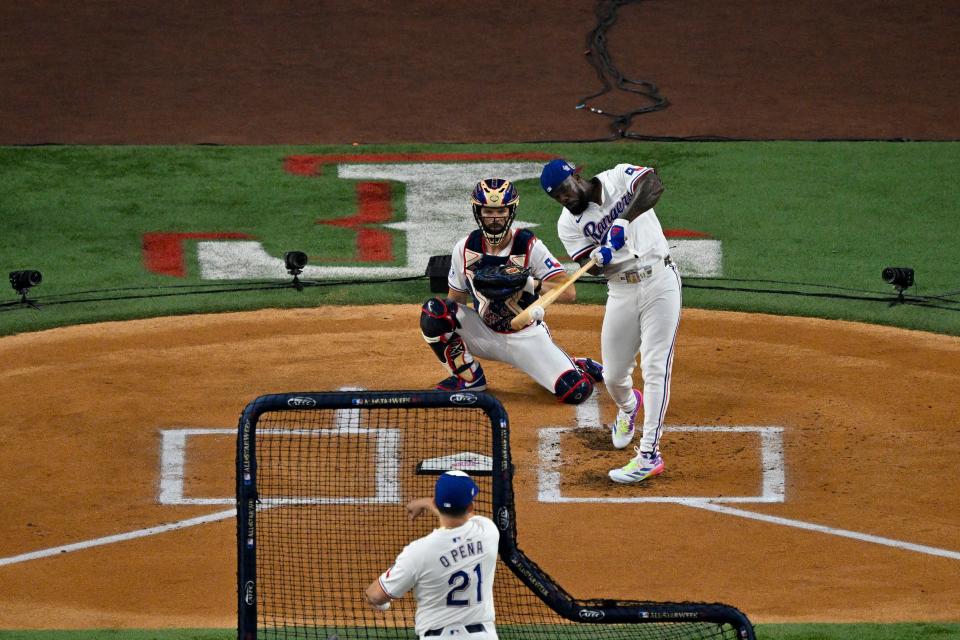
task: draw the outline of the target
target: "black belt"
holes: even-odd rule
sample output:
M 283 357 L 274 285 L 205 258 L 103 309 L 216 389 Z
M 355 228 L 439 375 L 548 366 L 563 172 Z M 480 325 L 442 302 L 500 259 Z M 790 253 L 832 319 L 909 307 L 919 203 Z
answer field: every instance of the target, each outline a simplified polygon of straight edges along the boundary
M 486 631 L 484 625 L 479 623 L 477 624 L 469 624 L 464 627 L 468 633 L 481 633 Z M 439 629 L 432 629 L 425 632 L 423 636 L 441 636 L 444 630 L 445 629 L 441 628 Z

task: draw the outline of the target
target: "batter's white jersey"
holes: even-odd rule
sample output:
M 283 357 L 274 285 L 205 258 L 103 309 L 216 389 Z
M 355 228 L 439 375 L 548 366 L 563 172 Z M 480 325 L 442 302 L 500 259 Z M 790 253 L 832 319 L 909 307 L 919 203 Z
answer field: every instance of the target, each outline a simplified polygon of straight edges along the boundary
M 651 207 L 628 224 L 625 247 L 613 253 L 613 260 L 603 268 L 603 274 L 608 280 L 608 295 L 601 335 L 601 345 L 605 387 L 621 410 L 629 410 L 633 399 L 633 374 L 639 352 L 643 379 L 644 424 L 640 447 L 642 451 L 654 451 L 658 449 L 669 398 L 673 356 L 681 309 L 681 281 L 675 265 L 669 259 L 669 247 L 657 216 Z M 558 234 L 569 255 L 576 260 L 586 258 L 593 249 L 603 242 L 612 223 L 629 208 L 641 178 L 653 169 L 629 164 L 620 164 L 595 176 L 601 186 L 601 204 L 590 202 L 581 215 L 575 215 L 565 207 L 558 221 Z
M 576 216 L 565 208 L 558 221 L 558 234 L 569 255 L 575 260 L 585 257 L 604 240 L 611 225 L 629 207 L 640 179 L 654 169 L 627 164 L 621 164 L 597 175 L 601 188 L 601 205 L 591 202 L 580 216 Z M 663 260 L 669 254 L 669 247 L 654 209 L 650 209 L 629 223 L 627 230 L 627 243 L 623 250 L 616 252 L 610 264 L 604 267 L 603 272 L 606 276 Z
M 427 631 L 455 625 L 489 624 L 492 632 L 495 615 L 493 596 L 493 583 L 498 551 L 499 531 L 490 519 L 479 515 L 475 515 L 462 525 L 453 529 L 441 528 L 407 545 L 397 557 L 394 565 L 379 577 L 380 586 L 392 598 L 399 598 L 412 589 L 417 603 L 415 618 L 416 633 L 421 637 Z

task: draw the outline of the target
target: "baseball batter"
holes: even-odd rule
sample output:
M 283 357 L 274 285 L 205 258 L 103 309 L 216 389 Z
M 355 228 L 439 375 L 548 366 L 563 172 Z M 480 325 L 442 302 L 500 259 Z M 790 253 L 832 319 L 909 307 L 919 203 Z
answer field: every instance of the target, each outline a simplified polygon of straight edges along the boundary
M 411 521 L 428 510 L 438 516 L 440 528 L 404 547 L 392 566 L 366 588 L 365 597 L 370 605 L 381 611 L 387 610 L 392 599 L 399 598 L 412 589 L 416 599 L 415 630 L 420 639 L 456 636 L 459 640 L 496 640 L 493 583 L 499 543 L 499 530 L 489 518 L 475 514 L 473 503 L 479 489 L 472 479 L 463 471 L 449 471 L 438 477 L 433 498 L 423 498 L 412 501 L 405 507 Z
M 620 164 L 587 180 L 568 162 L 558 158 L 545 165 L 541 175 L 541 184 L 545 192 L 564 206 L 558 222 L 558 234 L 569 255 L 582 265 L 592 257 L 597 260 L 597 266 L 589 272 L 604 275 L 608 281 L 608 295 L 601 333 L 601 350 L 606 388 L 619 410 L 611 431 L 613 444 L 617 449 L 626 447 L 633 440 L 636 417 L 643 406 L 642 435 L 634 457 L 623 467 L 611 470 L 608 475 L 613 481 L 623 483 L 639 482 L 663 472 L 664 465 L 659 446 L 669 400 L 672 364 L 681 310 L 681 279 L 668 253 L 668 245 L 653 207 L 664 189 L 654 169 L 628 164 Z M 632 376 L 639 353 L 644 393 L 633 387 Z
M 479 227 L 456 244 L 452 251 L 447 300 L 432 297 L 423 304 L 420 322 L 422 334 L 449 375 L 435 387 L 444 390 L 485 390 L 487 382 L 482 367 L 475 357 L 502 361 L 522 370 L 564 402 L 577 405 L 590 397 L 594 384 L 603 379 L 603 366 L 588 358 L 573 359 L 554 343 L 540 312 L 528 325 L 515 332 L 509 322 L 536 300 L 541 289 L 548 290 L 564 281 L 567 273 L 542 241 L 527 229 L 513 230 L 512 226 L 519 200 L 518 192 L 512 183 L 499 177 L 480 180 L 472 194 L 473 215 Z M 569 286 L 557 301 L 575 301 L 575 286 Z M 466 305 L 468 299 L 473 301 L 473 308 Z

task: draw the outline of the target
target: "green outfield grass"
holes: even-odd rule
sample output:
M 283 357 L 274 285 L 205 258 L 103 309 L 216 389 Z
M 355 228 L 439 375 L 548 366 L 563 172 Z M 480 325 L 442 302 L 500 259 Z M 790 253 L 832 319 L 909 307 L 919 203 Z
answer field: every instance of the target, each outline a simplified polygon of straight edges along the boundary
M 294 249 L 308 252 L 312 264 L 350 265 L 355 231 L 316 223 L 354 213 L 357 205 L 351 181 L 338 178 L 332 168 L 315 177 L 293 176 L 282 171 L 283 159 L 292 154 L 418 152 L 543 152 L 567 157 L 592 173 L 624 160 L 656 167 L 667 188 L 657 210 L 665 228 L 700 230 L 723 242 L 724 279 L 686 278 L 684 292 L 685 306 L 848 319 L 960 335 L 960 229 L 953 210 L 960 199 L 960 143 L 879 143 L 760 142 L 756 143 L 616 143 L 576 145 L 293 147 L 62 147 L 0 148 L 0 189 L 3 193 L 0 270 L 31 268 L 44 272 L 44 282 L 30 293 L 45 309 L 0 307 L 0 335 L 85 322 L 164 315 L 326 304 L 415 303 L 430 295 L 426 280 L 345 286 L 310 286 L 304 290 L 239 291 L 243 283 L 199 280 L 194 242 L 185 242 L 187 277 L 179 278 L 149 273 L 143 262 L 143 234 L 152 232 L 239 233 L 258 239 L 272 256 Z M 557 208 L 532 179 L 520 181 L 522 219 L 540 224 L 535 230 L 559 254 L 564 253 L 555 232 Z M 940 298 L 911 300 L 946 308 L 926 308 L 914 304 L 890 306 L 895 291 L 879 278 L 884 266 L 910 266 L 916 269 L 916 284 L 907 294 Z M 602 284 L 585 282 L 577 288 L 582 302 L 601 303 L 606 295 Z M 404 231 L 384 230 L 393 237 L 394 265 L 406 264 Z M 405 218 L 402 184 L 393 192 L 394 222 Z M 464 192 L 463 231 L 474 226 Z M 15 302 L 17 294 L 5 285 L 0 302 Z M 801 294 L 866 297 L 876 300 L 845 299 Z

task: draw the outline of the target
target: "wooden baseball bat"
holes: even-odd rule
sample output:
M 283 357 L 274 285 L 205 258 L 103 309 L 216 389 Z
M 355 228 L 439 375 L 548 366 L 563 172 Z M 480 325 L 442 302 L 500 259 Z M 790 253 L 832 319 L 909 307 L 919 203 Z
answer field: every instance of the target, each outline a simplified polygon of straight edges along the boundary
M 533 307 L 538 306 L 545 309 L 549 306 L 571 285 L 591 268 L 596 265 L 596 260 L 592 258 L 585 263 L 562 284 L 550 290 L 525 309 L 511 321 L 511 327 L 515 330 L 519 330 L 531 322 L 531 311 Z

